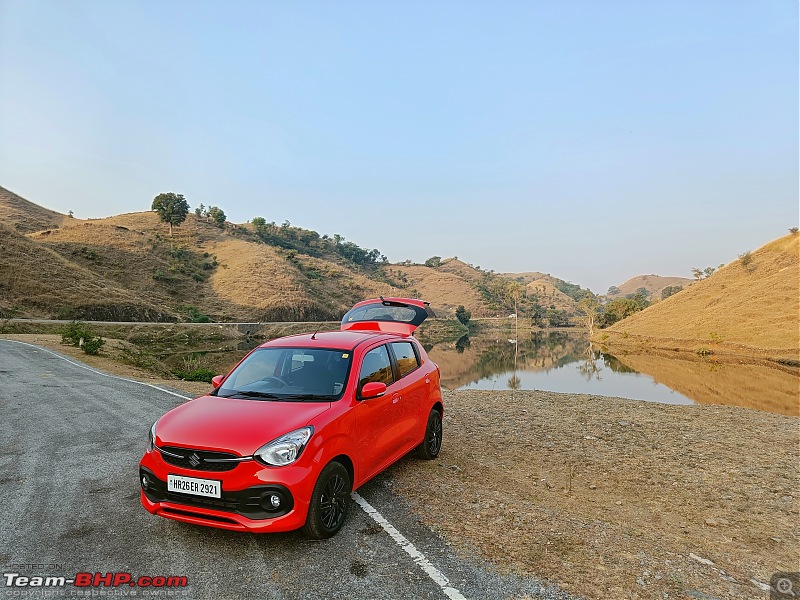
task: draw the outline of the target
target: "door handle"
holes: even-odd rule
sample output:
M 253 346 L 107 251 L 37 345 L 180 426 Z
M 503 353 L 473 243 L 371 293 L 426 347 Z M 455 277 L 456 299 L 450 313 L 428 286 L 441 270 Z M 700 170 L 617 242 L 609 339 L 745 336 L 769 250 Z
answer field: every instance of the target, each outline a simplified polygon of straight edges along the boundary
M 394 404 L 398 402 L 401 398 L 402 397 L 398 394 L 394 394 L 392 397 L 392 403 Z

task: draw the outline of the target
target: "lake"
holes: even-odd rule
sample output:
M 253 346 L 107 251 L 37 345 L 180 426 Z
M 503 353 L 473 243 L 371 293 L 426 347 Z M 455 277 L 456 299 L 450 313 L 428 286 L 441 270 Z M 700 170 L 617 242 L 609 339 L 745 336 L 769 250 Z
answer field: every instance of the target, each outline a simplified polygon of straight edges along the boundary
M 513 330 L 503 333 L 483 334 L 425 346 L 430 356 L 440 367 L 443 387 L 447 389 L 536 390 L 601 395 L 672 404 L 721 404 L 739 406 L 783 414 L 800 415 L 800 380 L 797 369 L 759 364 L 725 362 L 714 357 L 704 359 L 668 358 L 644 355 L 614 356 L 589 347 L 588 337 L 580 333 L 560 331 L 537 332 L 515 341 Z M 165 347 L 154 344 L 147 348 L 172 368 L 192 362 L 220 373 L 228 371 L 257 341 L 215 346 L 205 343 Z
M 699 403 L 734 405 L 783 414 L 800 415 L 800 380 L 797 369 L 759 364 L 741 363 L 734 364 L 713 358 L 704 359 L 666 358 L 645 355 L 615 356 L 590 348 L 586 335 L 563 332 L 539 332 L 518 340 L 497 334 L 466 337 L 456 341 L 434 344 L 428 351 L 431 358 L 441 367 L 443 387 L 448 389 L 521 390 L 543 390 L 568 393 L 592 394 L 672 404 L 690 404 Z

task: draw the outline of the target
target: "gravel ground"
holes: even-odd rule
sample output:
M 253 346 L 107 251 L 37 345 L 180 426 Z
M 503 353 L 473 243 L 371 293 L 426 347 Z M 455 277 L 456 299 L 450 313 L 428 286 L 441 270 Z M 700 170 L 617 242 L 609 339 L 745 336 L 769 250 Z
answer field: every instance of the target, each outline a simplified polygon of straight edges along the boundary
M 401 463 L 391 472 L 394 485 L 426 524 L 467 555 L 477 554 L 506 572 L 539 576 L 569 591 L 591 598 L 765 598 L 762 587 L 776 571 L 800 571 L 799 418 L 734 407 L 712 406 L 674 406 L 613 398 L 534 391 L 485 392 L 468 390 L 446 393 L 445 442 L 440 460 L 422 465 Z

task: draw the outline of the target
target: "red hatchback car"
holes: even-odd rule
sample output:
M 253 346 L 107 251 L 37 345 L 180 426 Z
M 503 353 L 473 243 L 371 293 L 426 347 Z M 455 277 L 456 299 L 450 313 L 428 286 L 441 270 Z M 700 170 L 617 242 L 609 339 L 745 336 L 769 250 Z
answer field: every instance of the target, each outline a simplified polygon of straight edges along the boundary
M 439 370 L 412 334 L 431 313 L 425 301 L 384 297 L 357 303 L 343 318 L 340 331 L 290 336 L 270 341 L 251 351 L 228 375 L 213 378 L 214 391 L 167 412 L 151 428 L 148 448 L 140 462 L 141 502 L 148 512 L 175 520 L 240 531 L 275 532 L 302 528 L 307 535 L 318 540 L 334 535 L 344 523 L 350 503 L 350 493 L 415 448 L 420 458 L 435 459 L 441 450 L 443 409 Z

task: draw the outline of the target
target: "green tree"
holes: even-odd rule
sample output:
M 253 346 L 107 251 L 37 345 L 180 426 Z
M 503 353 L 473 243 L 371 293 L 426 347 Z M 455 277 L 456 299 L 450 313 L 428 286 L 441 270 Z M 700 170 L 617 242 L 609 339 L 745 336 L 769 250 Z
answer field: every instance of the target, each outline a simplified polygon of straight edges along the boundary
M 582 315 L 582 319 L 588 331 L 590 337 L 593 336 L 595 324 L 599 316 L 600 303 L 597 297 L 593 295 L 589 296 L 586 296 L 579 301 L 577 306 Z
M 620 294 L 620 289 L 616 286 L 610 286 L 607 291 L 607 295 L 616 295 Z
M 442 258 L 439 256 L 433 256 L 426 260 L 424 264 L 429 267 L 436 268 L 440 266 Z
M 567 311 L 553 308 L 547 309 L 547 317 L 550 325 L 554 327 L 568 327 L 571 325 Z
M 202 203 L 197 207 L 196 207 L 194 211 L 196 216 L 199 218 L 200 217 L 204 216 L 204 211 L 205 207 Z
M 456 310 L 455 313 L 456 318 L 464 325 L 466 326 L 469 322 L 471 318 L 471 311 L 467 310 L 464 305 L 459 305 Z
M 600 327 L 607 327 L 633 314 L 642 310 L 651 304 L 643 295 L 637 294 L 630 298 L 623 298 L 614 300 L 604 305 L 602 314 L 599 320 Z
M 668 286 L 662 289 L 661 294 L 661 299 L 665 299 L 673 295 L 682 290 L 684 290 L 682 286 L 677 285 L 675 286 Z
M 173 226 L 178 226 L 184 222 L 189 211 L 189 206 L 183 195 L 170 192 L 160 194 L 155 197 L 152 204 L 152 210 L 157 212 L 161 221 L 169 224 L 171 237 L 173 232 Z
M 262 217 L 254 217 L 251 222 L 255 228 L 258 233 L 264 230 L 266 226 L 266 220 Z
M 223 210 L 215 206 L 209 208 L 208 214 L 211 220 L 219 227 L 224 227 L 226 216 Z

